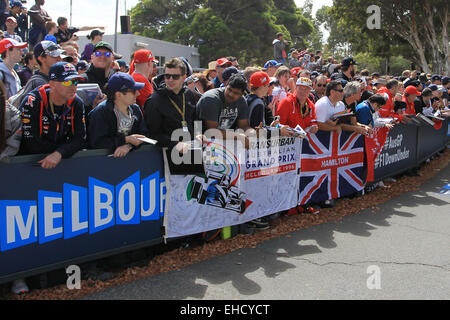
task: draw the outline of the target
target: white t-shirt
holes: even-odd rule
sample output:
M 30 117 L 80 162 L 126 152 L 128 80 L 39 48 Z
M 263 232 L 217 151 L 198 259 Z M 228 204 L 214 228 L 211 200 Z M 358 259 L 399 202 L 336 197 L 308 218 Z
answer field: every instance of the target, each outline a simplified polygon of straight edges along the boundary
M 334 106 L 326 95 L 317 101 L 315 105 L 317 121 L 323 123 L 327 122 L 334 114 L 347 110 L 344 104 L 341 100 Z
M 277 86 L 276 88 L 275 86 L 272 92 L 273 99 L 273 103 L 275 107 L 275 112 L 280 101 L 287 97 L 287 91 L 281 86 Z

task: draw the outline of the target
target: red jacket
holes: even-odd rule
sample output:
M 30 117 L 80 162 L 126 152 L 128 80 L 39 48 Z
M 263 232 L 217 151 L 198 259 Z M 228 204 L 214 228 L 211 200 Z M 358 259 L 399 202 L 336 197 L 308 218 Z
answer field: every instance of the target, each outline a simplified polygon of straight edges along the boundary
M 305 114 L 301 115 L 301 109 L 298 101 L 296 95 L 292 94 L 288 94 L 288 96 L 279 102 L 278 108 L 276 114 L 280 116 L 280 124 L 291 126 L 289 127 L 294 128 L 299 125 L 304 129 L 314 124 L 317 119 L 316 117 L 315 106 L 308 98 L 306 102 L 308 107 Z
M 386 87 L 382 87 L 381 89 L 377 91 L 377 94 L 381 94 L 382 95 L 387 94 L 388 98 L 387 102 L 386 103 L 379 111 L 380 116 L 383 117 L 392 117 L 395 112 L 393 101 L 393 97 L 391 93 Z
M 402 101 L 406 103 L 407 107 L 406 106 L 405 114 L 414 115 L 416 115 L 414 104 L 414 102 L 410 103 L 408 101 L 406 97 L 404 96 L 403 95 Z

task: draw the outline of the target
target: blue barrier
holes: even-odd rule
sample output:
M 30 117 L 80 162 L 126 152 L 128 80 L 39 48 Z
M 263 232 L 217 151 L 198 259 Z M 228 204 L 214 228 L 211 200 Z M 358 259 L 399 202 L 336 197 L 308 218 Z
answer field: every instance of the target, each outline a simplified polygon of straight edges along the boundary
M 108 157 L 105 151 L 83 151 L 76 154 L 73 158 L 62 161 L 55 169 L 45 170 L 34 164 L 44 156 L 28 156 L 16 157 L 11 164 L 0 166 L 0 271 L 0 281 L 38 273 L 45 270 L 54 269 L 149 245 L 161 243 L 166 189 L 165 185 L 162 154 L 160 149 L 148 146 L 119 159 Z
M 166 192 L 162 151 L 152 146 L 145 146 L 121 159 L 107 157 L 108 153 L 103 150 L 92 150 L 80 152 L 70 159 L 65 159 L 55 169 L 45 170 L 35 164 L 45 156 L 39 155 L 14 157 L 12 163 L 0 166 L 0 283 L 93 260 L 142 247 L 162 244 L 163 231 L 163 217 Z M 450 127 L 448 119 L 438 131 L 429 126 L 397 125 L 390 133 L 375 170 L 375 178 L 379 180 L 402 172 L 418 165 L 428 157 L 441 150 L 450 142 Z

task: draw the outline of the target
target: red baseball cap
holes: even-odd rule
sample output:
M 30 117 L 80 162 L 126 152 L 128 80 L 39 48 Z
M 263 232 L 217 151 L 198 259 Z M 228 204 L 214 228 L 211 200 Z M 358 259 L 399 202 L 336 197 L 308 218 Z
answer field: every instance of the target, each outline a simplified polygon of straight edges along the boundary
M 251 77 L 250 78 L 250 85 L 251 87 L 256 88 L 266 85 L 270 83 L 270 78 L 268 74 L 266 72 L 262 71 L 258 71 L 258 72 L 253 73 Z
M 27 47 L 28 45 L 26 42 L 22 43 L 19 42 L 14 39 L 9 38 L 5 38 L 0 41 L 0 54 L 4 52 L 8 49 L 12 47 L 17 47 L 22 49 Z
M 232 61 L 231 63 L 227 58 L 221 58 L 216 61 L 216 66 L 226 66 L 226 65 L 230 66 L 232 65 Z
M 421 96 L 421 94 L 415 86 L 409 86 L 405 89 L 404 93 L 405 92 L 411 95 L 413 94 L 414 95 Z
M 137 50 L 134 55 L 134 62 L 138 64 L 142 63 L 146 63 L 150 61 L 153 61 L 154 59 L 153 55 L 151 51 L 146 49 L 139 49 L 141 50 Z
M 291 75 L 294 76 L 298 76 L 298 75 L 302 69 L 303 68 L 298 67 L 294 67 L 296 68 L 291 69 Z

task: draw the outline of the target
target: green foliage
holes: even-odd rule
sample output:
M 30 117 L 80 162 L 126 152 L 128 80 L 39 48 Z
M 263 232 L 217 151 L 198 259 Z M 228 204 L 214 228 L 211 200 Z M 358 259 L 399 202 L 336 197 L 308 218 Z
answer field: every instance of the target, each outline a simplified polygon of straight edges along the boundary
M 242 65 L 261 64 L 273 57 L 273 49 L 272 42 L 277 32 L 283 32 L 285 39 L 292 42 L 292 46 L 304 49 L 312 43 L 311 39 L 314 39 L 315 47 L 320 46 L 320 34 L 316 31 L 313 21 L 302 14 L 302 9 L 297 8 L 293 0 L 284 1 L 276 0 L 234 0 L 230 1 L 208 0 L 189 1 L 185 0 L 141 0 L 131 11 L 132 31 L 137 34 L 182 44 L 198 46 L 199 39 L 205 44 L 199 45 L 199 50 L 201 57 L 201 63 L 204 67 L 208 62 L 223 56 L 233 55 L 238 57 Z
M 376 72 L 382 72 L 381 67 L 383 59 L 380 57 L 375 56 L 370 53 L 366 52 L 360 52 L 362 53 L 358 53 L 353 56 L 355 60 L 359 63 L 358 70 L 368 69 L 371 73 Z

